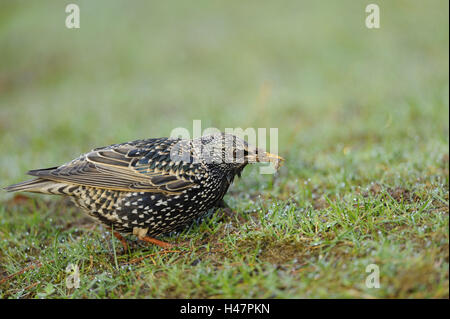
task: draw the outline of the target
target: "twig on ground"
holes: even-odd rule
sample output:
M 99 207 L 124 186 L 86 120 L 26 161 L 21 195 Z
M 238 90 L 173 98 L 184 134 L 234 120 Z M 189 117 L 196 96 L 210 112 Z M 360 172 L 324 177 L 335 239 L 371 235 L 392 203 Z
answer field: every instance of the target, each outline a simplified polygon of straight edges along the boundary
M 39 260 L 38 263 L 24 268 L 21 270 L 13 274 L 7 276 L 0 280 L 0 285 L 3 284 L 13 278 L 24 273 L 24 272 L 37 268 L 41 267 L 43 265 Z M 54 260 L 49 261 L 49 263 L 55 262 L 54 261 Z

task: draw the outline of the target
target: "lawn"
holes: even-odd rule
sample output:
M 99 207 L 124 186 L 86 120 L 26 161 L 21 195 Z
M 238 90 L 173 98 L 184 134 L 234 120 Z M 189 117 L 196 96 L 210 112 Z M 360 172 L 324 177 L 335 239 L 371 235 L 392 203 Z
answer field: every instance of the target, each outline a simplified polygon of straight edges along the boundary
M 0 187 L 26 179 L 27 170 L 60 165 L 93 148 L 143 138 L 169 136 L 174 128 L 183 127 L 192 131 L 193 120 L 201 120 L 202 128 L 278 128 L 278 151 L 287 161 L 275 175 L 261 175 L 257 165 L 247 167 L 224 198 L 233 212 L 218 209 L 185 230 L 159 238 L 180 245 L 169 251 L 139 243 L 130 236 L 131 250 L 127 253 L 106 228 L 95 224 L 66 198 L 55 196 L 0 193 L 0 298 L 449 298 L 449 24 L 448 1 L 379 1 L 381 29 L 368 29 L 365 25 L 365 1 L 299 1 L 273 2 L 206 1 L 167 3 L 74 0 L 81 10 L 80 29 L 65 28 L 65 1 L 1 1 L 0 11 Z M 67 288 L 68 264 L 79 267 L 80 288 Z M 379 288 L 366 285 L 370 264 L 379 269 Z

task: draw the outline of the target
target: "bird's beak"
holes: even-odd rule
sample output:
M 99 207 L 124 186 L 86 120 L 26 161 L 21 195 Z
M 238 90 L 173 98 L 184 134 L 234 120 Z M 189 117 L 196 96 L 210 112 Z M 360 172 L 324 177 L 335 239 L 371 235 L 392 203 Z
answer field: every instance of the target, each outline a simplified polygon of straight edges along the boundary
M 257 157 L 257 161 L 260 162 L 267 162 L 274 163 L 275 167 L 277 170 L 281 167 L 284 160 L 285 159 L 281 157 L 275 154 L 274 154 L 267 152 L 263 152 L 262 156 L 258 154 Z
M 278 155 L 263 151 L 259 149 L 255 153 L 251 153 L 247 156 L 246 157 L 247 162 L 268 162 L 273 163 L 275 164 L 275 168 L 278 169 L 282 166 L 282 163 L 285 159 L 279 156 Z

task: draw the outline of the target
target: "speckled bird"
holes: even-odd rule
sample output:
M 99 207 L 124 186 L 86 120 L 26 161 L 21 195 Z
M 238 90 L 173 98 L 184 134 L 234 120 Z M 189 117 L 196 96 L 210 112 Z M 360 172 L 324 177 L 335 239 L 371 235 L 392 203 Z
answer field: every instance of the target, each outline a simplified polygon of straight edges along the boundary
M 240 176 L 241 172 L 248 163 L 259 162 L 273 162 L 277 169 L 283 158 L 250 145 L 246 141 L 231 134 L 219 133 L 190 140 L 177 138 L 155 138 L 139 140 L 97 148 L 61 166 L 43 169 L 32 170 L 27 173 L 37 178 L 6 187 L 7 192 L 19 191 L 70 196 L 77 206 L 81 207 L 87 214 L 108 227 L 127 249 L 126 241 L 121 235 L 134 234 L 141 240 L 165 247 L 170 245 L 153 237 L 176 230 L 180 226 L 186 225 L 216 207 L 223 207 L 223 198 L 236 175 Z

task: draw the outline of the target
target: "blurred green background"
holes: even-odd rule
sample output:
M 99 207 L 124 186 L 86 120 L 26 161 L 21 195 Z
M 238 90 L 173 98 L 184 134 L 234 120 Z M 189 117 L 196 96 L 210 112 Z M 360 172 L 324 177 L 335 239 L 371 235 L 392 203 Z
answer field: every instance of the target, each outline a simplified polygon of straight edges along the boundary
M 74 1 L 81 10 L 81 29 L 66 29 L 64 7 L 70 2 L 52 1 L 2 1 L 0 5 L 0 157 L 0 179 L 5 183 L 18 181 L 27 169 L 58 164 L 96 146 L 148 137 L 168 136 L 174 127 L 192 128 L 192 119 L 201 119 L 203 128 L 211 127 L 279 127 L 279 151 L 293 161 L 309 154 L 315 156 L 325 149 L 337 145 L 374 143 L 400 145 L 414 140 L 413 146 L 431 143 L 448 143 L 448 1 L 377 1 L 381 12 L 381 29 L 366 29 L 365 24 L 367 1 L 286 1 L 282 3 L 257 1 L 239 2 L 204 1 L 167 3 L 147 1 Z
M 246 168 L 242 179 L 233 185 L 225 200 L 245 219 L 260 208 L 256 219 L 266 224 L 252 231 L 238 228 L 234 236 L 220 237 L 230 249 L 237 249 L 227 241 L 243 240 L 241 247 L 226 258 L 214 256 L 200 268 L 211 283 L 199 285 L 197 273 L 188 266 L 173 265 L 162 259 L 156 267 L 174 275 L 169 280 L 153 278 L 162 289 L 150 288 L 150 296 L 169 297 L 204 296 L 241 297 L 337 297 L 448 297 L 449 12 L 448 1 L 228 1 L 163 2 L 149 1 L 0 1 L 0 187 L 23 180 L 27 170 L 59 165 L 95 147 L 144 138 L 168 136 L 175 127 L 192 128 L 192 120 L 202 120 L 202 128 L 279 128 L 278 151 L 287 161 L 276 177 L 259 175 L 256 168 Z M 66 226 L 83 215 L 58 215 L 64 208 L 43 209 L 40 216 L 23 208 L 9 208 L 11 195 L 0 191 L 2 221 L 0 229 L 2 274 L 10 274 L 23 269 L 28 250 L 28 226 L 43 237 L 35 242 L 50 242 L 57 237 L 50 216 L 71 236 L 73 227 Z M 270 275 L 263 271 L 246 287 L 232 266 L 256 255 L 247 250 L 248 241 L 261 238 L 275 245 L 273 258 L 256 262 L 270 274 L 279 274 L 277 255 L 284 254 L 284 240 L 297 242 L 299 235 L 310 239 L 301 249 L 295 249 L 289 257 L 308 265 L 303 273 Z M 383 290 L 369 290 L 363 287 L 363 267 L 375 261 L 384 264 Z M 80 249 L 87 249 L 79 259 L 100 258 L 93 263 L 110 267 L 110 253 L 96 255 L 75 240 L 59 245 L 69 256 Z M 67 29 L 65 7 L 68 3 L 78 4 L 81 11 L 81 29 Z M 367 29 L 365 8 L 371 2 L 380 6 L 381 29 Z M 23 282 L 13 283 L 2 291 L 8 296 L 23 296 L 13 286 L 28 287 L 41 277 L 28 277 Z M 276 210 L 291 216 L 289 230 L 280 237 L 277 228 L 284 229 L 287 217 L 269 217 Z M 209 263 L 225 263 L 224 269 L 210 273 Z M 84 291 L 77 296 L 102 297 L 101 293 Z M 89 268 L 84 274 L 87 279 L 99 274 Z M 98 239 L 96 249 L 106 249 L 102 241 Z M 45 275 L 50 282 L 55 276 L 53 270 Z M 32 296 L 42 290 L 40 285 L 33 287 Z M 366 201 L 361 212 L 355 201 Z M 35 256 L 49 256 L 44 252 L 38 249 Z M 253 279 L 254 269 L 248 269 L 248 278 Z M 119 296 L 133 288 L 113 292 Z

